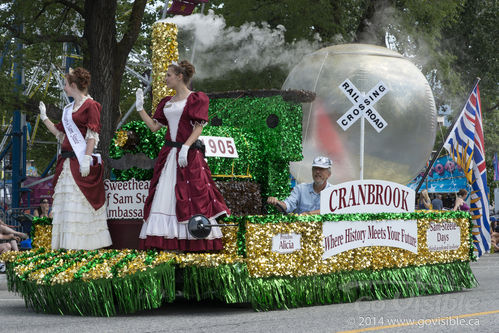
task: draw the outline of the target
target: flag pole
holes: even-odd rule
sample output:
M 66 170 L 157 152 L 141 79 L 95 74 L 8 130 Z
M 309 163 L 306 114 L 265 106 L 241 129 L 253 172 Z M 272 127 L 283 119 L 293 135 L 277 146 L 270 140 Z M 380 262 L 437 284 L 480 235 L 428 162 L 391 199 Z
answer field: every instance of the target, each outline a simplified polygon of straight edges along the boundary
M 441 146 L 437 152 L 432 158 L 421 179 L 415 191 L 417 194 L 436 160 L 440 155 L 449 137 L 453 131 L 465 108 L 469 98 L 475 88 L 478 84 L 481 79 L 477 77 L 473 86 L 466 98 L 466 100 L 460 110 L 461 110 L 455 119 L 454 119 L 452 124 L 447 132 L 446 137 L 443 141 Z
M 197 40 L 196 31 L 194 31 L 194 41 L 192 47 L 192 52 L 190 61 L 192 65 L 193 62 L 194 63 L 195 54 L 195 50 L 197 45 Z M 201 8 L 201 15 L 205 14 L 204 13 L 205 3 L 202 3 Z

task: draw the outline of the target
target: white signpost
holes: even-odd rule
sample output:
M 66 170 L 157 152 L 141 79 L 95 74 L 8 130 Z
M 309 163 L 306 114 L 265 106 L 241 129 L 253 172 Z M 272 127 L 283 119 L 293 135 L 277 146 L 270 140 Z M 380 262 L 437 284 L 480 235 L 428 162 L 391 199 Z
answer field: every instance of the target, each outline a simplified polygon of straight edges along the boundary
M 353 105 L 343 116 L 339 118 L 337 122 L 342 129 L 346 131 L 348 128 L 360 118 L 361 119 L 360 128 L 360 179 L 363 180 L 364 152 L 364 132 L 365 130 L 364 119 L 365 117 L 379 134 L 387 125 L 387 123 L 373 107 L 375 103 L 381 99 L 388 91 L 388 89 L 382 81 L 377 84 L 366 94 L 360 92 L 348 78 L 338 86 L 353 104 Z

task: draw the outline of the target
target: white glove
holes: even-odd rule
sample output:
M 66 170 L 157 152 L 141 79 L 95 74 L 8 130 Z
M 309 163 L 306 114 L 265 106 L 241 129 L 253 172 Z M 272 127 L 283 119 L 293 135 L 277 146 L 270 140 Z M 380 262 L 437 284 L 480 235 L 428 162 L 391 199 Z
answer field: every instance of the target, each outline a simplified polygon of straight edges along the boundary
M 46 108 L 45 104 L 41 101 L 40 100 L 39 106 L 40 114 L 40 118 L 42 121 L 42 122 L 49 118 L 47 116 L 46 113 Z
M 139 112 L 143 110 L 144 101 L 143 94 L 143 90 L 140 88 L 139 87 L 136 91 L 136 103 L 135 101 L 136 110 Z
M 80 172 L 82 177 L 87 177 L 90 172 L 90 165 L 92 160 L 92 156 L 88 155 L 84 155 L 83 158 L 82 164 L 80 166 Z
M 180 167 L 186 167 L 188 164 L 187 157 L 190 146 L 186 145 L 183 145 L 179 153 L 178 158 L 178 163 Z

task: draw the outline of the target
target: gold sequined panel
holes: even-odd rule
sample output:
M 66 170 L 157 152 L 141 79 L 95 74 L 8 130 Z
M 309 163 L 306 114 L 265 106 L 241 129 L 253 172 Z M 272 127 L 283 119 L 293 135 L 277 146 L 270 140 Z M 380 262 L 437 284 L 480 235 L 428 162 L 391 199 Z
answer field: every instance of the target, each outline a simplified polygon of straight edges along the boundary
M 223 229 L 222 227 L 223 239 L 223 249 L 220 253 L 237 256 L 236 255 L 238 250 L 237 243 L 237 227 L 224 227 Z
M 179 55 L 178 50 L 177 35 L 178 29 L 176 24 L 159 21 L 153 24 L 152 33 L 152 64 L 153 68 L 152 72 L 153 84 L 153 95 L 152 112 L 154 112 L 160 100 L 165 97 L 174 95 L 175 91 L 167 87 L 164 79 L 169 65 L 174 61 L 178 61 Z
M 417 266 L 428 264 L 447 263 L 458 260 L 469 261 L 469 236 L 468 219 L 464 218 L 458 219 L 432 220 L 428 219 L 418 219 L 418 254 L 399 248 L 382 246 L 362 247 L 346 251 L 323 260 L 322 256 L 324 252 L 323 246 L 322 223 L 318 222 L 303 222 L 258 224 L 247 223 L 246 243 L 247 249 L 247 264 L 250 275 L 254 277 L 283 276 L 288 276 L 292 277 L 334 273 L 339 271 L 368 269 L 375 270 L 398 267 Z M 454 222 L 460 227 L 461 245 L 457 250 L 430 251 L 427 246 L 426 237 L 430 222 Z M 301 249 L 291 253 L 282 254 L 272 251 L 272 237 L 280 233 L 285 234 L 301 234 Z
M 32 244 L 33 249 L 40 248 L 50 249 L 51 247 L 52 229 L 52 225 L 35 225 L 34 228 L 34 234 Z

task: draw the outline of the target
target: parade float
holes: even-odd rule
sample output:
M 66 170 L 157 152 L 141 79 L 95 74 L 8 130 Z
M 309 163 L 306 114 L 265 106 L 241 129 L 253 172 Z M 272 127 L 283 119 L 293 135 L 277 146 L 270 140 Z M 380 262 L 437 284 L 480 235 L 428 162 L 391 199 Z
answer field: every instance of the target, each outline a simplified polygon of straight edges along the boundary
M 39 312 L 104 316 L 157 308 L 180 297 L 195 301 L 215 299 L 228 303 L 250 303 L 255 310 L 270 310 L 324 304 L 409 297 L 459 291 L 477 285 L 469 264 L 474 258 L 471 217 L 467 212 L 441 211 L 414 211 L 415 191 L 403 185 L 418 172 L 431 151 L 435 134 L 433 97 L 424 77 L 407 59 L 387 49 L 366 45 L 345 45 L 320 50 L 313 53 L 293 70 L 281 91 L 230 92 L 210 95 L 209 124 L 203 131 L 209 167 L 234 215 L 222 220 L 224 249 L 217 253 L 180 253 L 119 248 L 90 251 L 61 250 L 50 251 L 51 219 L 35 219 L 33 223 L 33 250 L 20 253 L 6 253 L 1 258 L 7 262 L 8 289 L 20 293 L 28 306 Z M 161 133 L 151 134 L 142 123 L 130 122 L 116 133 L 111 153 L 116 181 L 106 181 L 109 224 L 113 239 L 138 238 L 138 230 L 135 234 L 111 227 L 115 221 L 140 221 L 144 196 L 147 192 L 152 165 L 163 139 Z M 268 196 L 286 197 L 290 191 L 289 171 L 301 182 L 309 178 L 311 155 L 329 155 L 333 161 L 333 186 L 321 194 L 321 215 L 305 215 L 263 212 L 263 203 Z M 154 105 L 165 95 L 173 93 L 159 83 L 169 63 L 179 58 L 176 48 L 176 26 L 166 22 L 157 22 L 153 29 Z M 201 216 L 192 222 L 192 232 L 202 238 L 206 229 Z M 316 75 L 309 80 L 303 78 L 302 73 Z

